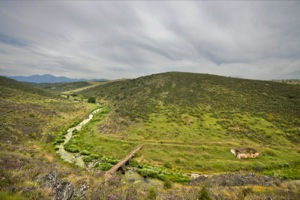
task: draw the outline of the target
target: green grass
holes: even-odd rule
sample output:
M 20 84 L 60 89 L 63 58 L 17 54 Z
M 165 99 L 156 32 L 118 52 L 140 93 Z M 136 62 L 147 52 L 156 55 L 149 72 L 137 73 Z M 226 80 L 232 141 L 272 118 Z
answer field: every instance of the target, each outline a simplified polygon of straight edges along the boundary
M 42 178 L 54 170 L 59 173 L 58 180 L 71 182 L 78 192 L 83 183 L 89 186 L 87 198 L 107 199 L 112 198 L 127 199 L 145 199 L 149 196 L 169 197 L 171 199 L 195 199 L 202 185 L 192 186 L 178 185 L 171 182 L 185 183 L 189 181 L 188 175 L 192 173 L 209 174 L 235 172 L 253 172 L 263 175 L 269 175 L 289 179 L 299 179 L 299 141 L 299 87 L 295 85 L 227 78 L 217 76 L 182 73 L 168 73 L 143 77 L 137 79 L 111 82 L 82 91 L 78 95 L 96 96 L 98 102 L 104 102 L 110 106 L 105 106 L 81 131 L 74 132 L 74 136 L 66 146 L 82 155 L 86 164 L 95 161 L 95 170 L 86 170 L 62 161 L 55 152 L 55 145 L 63 141 L 67 129 L 77 124 L 92 111 L 96 109 L 98 105 L 64 99 L 36 87 L 0 77 L 0 135 L 0 157 L 1 161 L 0 170 L 0 199 L 48 199 L 51 192 Z M 106 171 L 140 144 L 144 144 L 144 148 L 136 154 L 130 165 L 144 176 L 157 178 L 164 181 L 161 188 L 155 187 L 151 195 L 148 189 L 115 177 L 105 183 L 102 177 L 102 170 Z M 284 199 L 299 196 L 299 181 L 285 181 L 281 186 L 272 187 L 248 186 L 251 193 L 247 194 L 247 198 L 256 199 L 265 199 L 269 196 Z M 239 194 L 249 190 L 242 187 L 213 187 L 206 188 L 209 195 L 223 196 L 229 199 L 237 199 Z M 232 147 L 253 147 L 262 154 L 259 158 L 246 160 L 239 160 L 230 153 Z M 15 186 L 15 191 L 10 191 L 11 186 Z M 33 186 L 34 190 L 26 190 Z
M 131 80 L 123 80 L 105 84 L 79 93 L 87 96 L 96 96 L 100 100 L 104 100 L 110 104 L 111 111 L 105 120 L 91 126 L 88 131 L 83 131 L 85 134 L 75 139 L 79 146 L 100 155 L 109 155 L 119 159 L 123 157 L 135 147 L 141 143 L 145 144 L 144 149 L 137 154 L 137 159 L 142 163 L 165 168 L 166 163 L 175 170 L 182 170 L 186 172 L 212 173 L 244 171 L 253 171 L 259 173 L 266 173 L 275 168 L 277 175 L 294 179 L 300 177 L 294 170 L 286 174 L 285 169 L 292 169 L 294 165 L 299 166 L 300 118 L 300 89 L 298 85 L 292 85 L 263 81 L 228 78 L 219 76 L 187 73 L 164 73 Z M 259 158 L 246 160 L 239 160 L 230 153 L 230 149 L 237 147 L 254 147 L 262 154 Z M 94 151 L 92 147 L 96 147 Z
M 19 194 L 14 194 L 7 192 L 0 191 L 0 199 L 7 200 L 22 200 L 25 199 L 23 200 L 27 199 L 23 197 Z
M 126 132 L 126 134 L 114 135 L 106 135 L 100 132 L 98 126 L 102 127 L 109 115 L 110 109 L 105 107 L 100 113 L 96 114 L 92 121 L 74 136 L 66 146 L 66 149 L 73 148 L 78 152 L 86 151 L 99 158 L 106 156 L 117 159 L 122 159 L 132 150 L 141 143 L 144 144 L 144 148 L 136 155 L 136 159 L 141 163 L 159 167 L 163 169 L 180 170 L 186 173 L 194 172 L 201 173 L 216 173 L 227 172 L 250 171 L 261 173 L 267 173 L 273 169 L 278 171 L 276 175 L 292 179 L 299 178 L 299 174 L 287 173 L 283 171 L 299 165 L 299 153 L 294 145 L 284 137 L 282 132 L 276 129 L 273 125 L 262 118 L 256 117 L 252 117 L 247 114 L 235 114 L 231 121 L 227 120 L 228 123 L 234 125 L 232 129 L 228 128 L 228 124 L 218 123 L 225 120 L 213 118 L 213 115 L 203 111 L 198 111 L 204 115 L 199 118 L 185 114 L 169 119 L 175 119 L 171 121 L 164 115 L 154 114 L 150 116 L 148 123 L 137 123 L 131 126 Z M 261 154 L 260 158 L 245 160 L 239 160 L 231 154 L 230 149 L 236 147 L 243 147 L 245 146 L 256 148 Z M 151 174 L 148 176 L 163 179 L 164 176 L 157 173 Z M 143 175 L 149 171 L 146 167 L 138 171 Z M 173 109 L 162 109 L 170 116 Z M 242 131 L 235 127 L 244 127 Z M 267 136 L 272 132 L 274 133 L 271 137 Z M 94 159 L 87 157 L 89 162 Z M 248 136 L 246 130 L 251 131 Z M 264 131 L 259 127 L 264 127 Z

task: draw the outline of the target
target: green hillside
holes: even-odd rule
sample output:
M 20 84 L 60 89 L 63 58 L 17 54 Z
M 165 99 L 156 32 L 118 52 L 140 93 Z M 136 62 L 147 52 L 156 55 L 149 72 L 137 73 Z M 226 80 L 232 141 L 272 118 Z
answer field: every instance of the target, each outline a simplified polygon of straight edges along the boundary
M 103 85 L 83 92 L 86 96 L 96 95 L 100 98 L 107 99 L 114 103 L 118 103 L 120 114 L 124 116 L 129 116 L 133 119 L 142 118 L 146 118 L 148 114 L 155 112 L 155 106 L 162 104 L 168 106 L 175 106 L 185 108 L 189 108 L 197 106 L 208 107 L 213 110 L 215 109 L 229 111 L 259 113 L 263 112 L 281 115 L 286 115 L 288 119 L 296 117 L 299 118 L 300 109 L 299 104 L 300 93 L 299 86 L 289 85 L 265 81 L 260 81 L 230 78 L 212 75 L 185 73 L 167 73 L 148 76 L 130 80 L 126 80 Z
M 61 162 L 55 154 L 52 143 L 60 132 L 65 131 L 71 124 L 76 123 L 87 115 L 91 110 L 95 109 L 95 105 L 77 104 L 71 101 L 61 98 L 46 91 L 29 84 L 19 82 L 4 77 L 0 77 L 0 180 L 0 199 L 50 199 L 48 189 L 44 189 L 43 183 L 37 181 L 38 177 L 42 177 L 54 170 L 59 173 L 63 172 L 70 174 L 74 168 L 61 163 Z M 74 172 L 80 177 L 80 172 Z M 65 178 L 68 176 L 62 174 Z
M 1 91 L 0 96 L 1 94 L 1 98 L 8 98 L 15 95 L 14 91 L 21 91 L 27 93 L 39 95 L 48 97 L 52 97 L 54 96 L 50 94 L 43 90 L 38 87 L 32 85 L 28 83 L 19 82 L 5 77 L 0 76 L 0 81 Z
M 300 154 L 299 143 L 299 86 L 260 81 L 227 78 L 218 76 L 184 73 L 164 73 L 131 80 L 119 80 L 97 85 L 76 84 L 66 85 L 55 84 L 55 93 L 27 84 L 0 77 L 0 199 L 187 199 L 194 200 L 208 195 L 213 199 L 265 199 L 269 197 L 276 199 L 296 199 L 299 195 L 299 158 Z M 73 156 L 83 158 L 86 167 L 79 167 L 65 161 L 56 153 L 57 145 L 64 141 L 67 129 L 74 126 L 87 117 L 89 113 L 100 106 L 100 110 L 92 120 L 79 131 L 74 130 L 72 138 L 64 147 L 65 151 L 74 152 Z M 144 148 L 140 151 L 125 169 L 126 175 L 119 173 L 107 181 L 102 174 L 140 144 L 144 144 Z M 239 160 L 230 153 L 232 147 L 249 147 L 257 149 L 261 154 L 257 159 Z M 66 91 L 77 97 L 94 97 L 101 105 L 85 103 L 86 99 L 75 101 L 70 98 L 62 98 L 56 95 Z M 196 179 L 191 178 L 192 173 L 203 175 Z M 284 181 L 270 176 L 288 179 Z
M 246 170 L 288 178 L 299 178 L 300 151 L 299 147 L 300 139 L 300 86 L 273 82 L 241 79 L 202 74 L 172 72 L 142 77 L 136 79 L 119 81 L 105 84 L 80 92 L 87 97 L 96 96 L 98 101 L 103 102 L 109 105 L 111 111 L 106 119 L 96 123 L 80 133 L 73 141 L 81 151 L 86 148 L 94 154 L 103 155 L 108 155 L 121 159 L 127 147 L 144 143 L 145 147 L 137 158 L 139 162 L 161 167 L 165 167 L 186 172 L 193 172 L 210 173 Z M 254 147 L 262 154 L 258 159 L 239 161 L 230 153 L 230 149 L 236 147 Z M 100 145 L 101 148 L 93 148 Z
M 4 77 L 0 77 L 0 111 L 1 131 L 0 129 L 1 140 L 5 140 L 9 138 L 10 140 L 17 141 L 29 137 L 38 139 L 42 139 L 47 132 L 48 137 L 63 128 L 65 123 L 72 121 L 72 113 L 75 118 L 88 111 L 83 105 L 78 105 L 60 98 L 39 88 L 26 83 L 21 83 Z

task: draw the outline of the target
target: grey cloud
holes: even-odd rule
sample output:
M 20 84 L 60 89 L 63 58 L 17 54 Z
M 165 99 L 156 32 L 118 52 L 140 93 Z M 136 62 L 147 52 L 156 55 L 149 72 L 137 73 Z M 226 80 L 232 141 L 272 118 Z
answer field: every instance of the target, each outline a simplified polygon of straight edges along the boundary
M 299 77 L 300 59 L 300 12 L 300 2 L 209 2 L 205 1 L 195 2 L 121 2 L 69 1 L 35 2 L 0 2 L 0 73 L 8 75 L 32 74 L 37 73 L 49 73 L 79 78 L 109 78 L 136 77 L 142 75 L 167 71 L 186 71 L 216 74 L 249 78 L 263 79 Z

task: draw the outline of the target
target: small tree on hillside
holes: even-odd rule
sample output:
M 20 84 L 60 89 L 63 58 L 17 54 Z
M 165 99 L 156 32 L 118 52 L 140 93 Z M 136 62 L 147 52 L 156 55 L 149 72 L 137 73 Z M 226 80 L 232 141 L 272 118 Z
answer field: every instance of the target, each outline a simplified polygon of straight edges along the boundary
M 88 98 L 88 103 L 96 103 L 96 101 L 95 97 L 92 97 Z

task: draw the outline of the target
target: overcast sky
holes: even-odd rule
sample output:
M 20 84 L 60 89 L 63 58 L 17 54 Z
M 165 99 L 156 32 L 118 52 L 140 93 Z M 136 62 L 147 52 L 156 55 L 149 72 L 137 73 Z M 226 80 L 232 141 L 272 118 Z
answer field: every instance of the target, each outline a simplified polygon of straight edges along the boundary
M 204 1 L 191 1 L 187 2 L 175 1 L 158 1 L 154 2 L 140 1 L 115 1 L 111 2 L 99 1 L 45 1 L 41 2 L 35 1 L 0 1 L 0 75 L 17 75 L 50 74 L 75 78 L 132 78 L 150 74 L 171 71 L 180 71 L 215 74 L 252 79 L 277 79 L 300 78 L 300 1 L 216 1 L 212 2 Z

